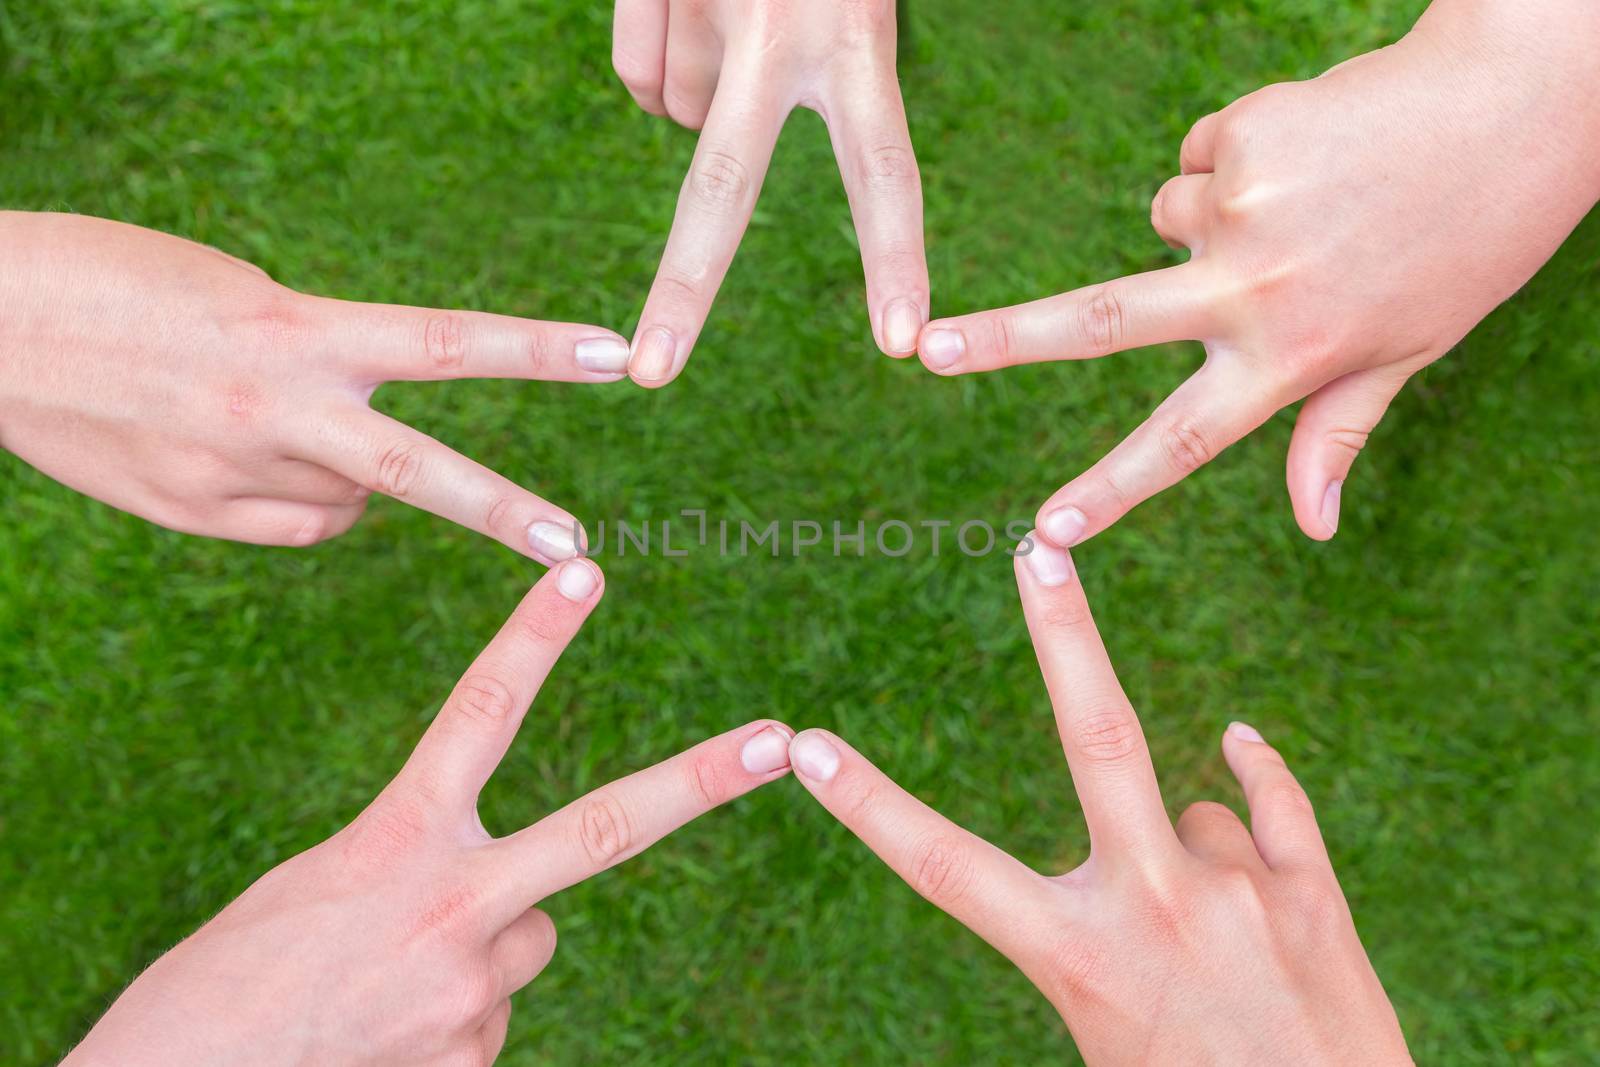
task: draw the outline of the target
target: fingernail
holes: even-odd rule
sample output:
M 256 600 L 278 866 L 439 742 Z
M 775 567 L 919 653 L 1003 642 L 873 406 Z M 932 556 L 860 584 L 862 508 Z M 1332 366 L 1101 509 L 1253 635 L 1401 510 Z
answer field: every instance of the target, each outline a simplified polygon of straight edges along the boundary
M 1342 480 L 1336 480 L 1329 483 L 1325 490 L 1321 507 L 1321 518 L 1330 533 L 1337 533 L 1339 519 L 1342 484 Z
M 740 761 L 745 770 L 753 774 L 764 774 L 789 766 L 789 748 L 792 734 L 776 726 L 769 726 L 746 741 L 741 750 Z
M 839 754 L 827 740 L 815 733 L 806 733 L 796 737 L 789 746 L 789 758 L 792 767 L 805 778 L 820 782 L 827 782 L 836 774 L 840 761 Z
M 619 338 L 590 338 L 577 343 L 574 348 L 575 360 L 583 369 L 598 373 L 622 373 L 627 370 L 630 356 L 628 345 Z
M 654 382 L 666 380 L 671 375 L 676 349 L 674 335 L 664 327 L 652 327 L 640 337 L 637 347 L 628 363 L 629 373 L 638 380 Z
M 1236 738 L 1245 741 L 1257 743 L 1265 743 L 1262 735 L 1253 727 L 1242 722 L 1234 721 L 1228 726 L 1227 732 Z
M 883 315 L 882 332 L 885 348 L 891 354 L 909 354 L 916 351 L 918 334 L 922 326 L 922 315 L 920 309 L 909 300 L 899 299 L 888 305 Z
M 536 553 L 540 553 L 553 563 L 569 559 L 577 554 L 577 542 L 572 528 L 559 524 L 541 521 L 531 524 L 528 530 L 529 545 Z
M 1053 587 L 1065 584 L 1072 577 L 1072 566 L 1070 558 L 1065 550 L 1036 537 L 1032 539 L 1033 549 L 1024 557 L 1037 582 L 1045 586 Z
M 946 329 L 936 329 L 928 332 L 921 342 L 921 352 L 927 364 L 938 369 L 948 368 L 957 362 L 965 353 L 965 344 L 963 335 L 957 331 Z
M 1044 517 L 1043 531 L 1050 541 L 1063 547 L 1071 547 L 1081 539 L 1087 526 L 1086 516 L 1077 507 L 1065 506 L 1054 510 Z
M 583 602 L 591 596 L 599 584 L 599 577 L 597 569 L 593 563 L 582 559 L 574 559 L 562 564 L 557 579 L 557 586 L 560 593 L 569 600 L 576 602 Z

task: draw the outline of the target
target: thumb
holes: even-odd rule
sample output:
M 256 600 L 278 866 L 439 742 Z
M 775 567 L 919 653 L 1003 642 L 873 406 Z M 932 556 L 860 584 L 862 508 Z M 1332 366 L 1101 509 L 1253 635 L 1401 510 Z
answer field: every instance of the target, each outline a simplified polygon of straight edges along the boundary
M 1353 372 L 1323 385 L 1303 402 L 1292 437 L 1287 457 L 1287 484 L 1297 523 L 1307 536 L 1319 541 L 1332 539 L 1338 528 L 1342 486 L 1359 452 L 1410 374 L 1393 366 Z

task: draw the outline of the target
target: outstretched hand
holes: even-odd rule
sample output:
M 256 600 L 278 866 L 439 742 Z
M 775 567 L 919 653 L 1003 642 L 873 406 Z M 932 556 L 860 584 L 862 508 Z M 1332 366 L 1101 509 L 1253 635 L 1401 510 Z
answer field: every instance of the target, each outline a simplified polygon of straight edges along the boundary
M 874 335 L 881 350 L 897 358 L 912 355 L 929 307 L 920 178 L 908 131 L 896 70 L 895 0 L 814 0 L 805 4 L 772 0 L 616 0 L 612 63 L 641 108 L 701 131 L 663 256 L 634 337 L 629 372 L 638 384 L 654 388 L 670 382 L 684 367 L 747 226 L 782 126 L 796 106 L 821 113 L 828 126 L 855 222 L 866 278 L 866 295 Z
M 292 1064 L 448 1065 L 492 1062 L 504 1042 L 512 994 L 532 981 L 550 961 L 557 941 L 552 919 L 535 904 L 636 854 L 695 817 L 787 773 L 788 728 L 761 720 L 701 743 L 669 760 L 599 788 L 532 825 L 497 840 L 484 831 L 476 809 L 480 791 L 512 743 L 535 693 L 601 595 L 601 573 L 591 560 L 565 562 L 539 582 L 464 676 L 393 782 L 344 831 L 267 873 L 205 926 L 161 958 L 125 991 L 65 1063 L 85 1065 Z
M 628 349 L 622 337 L 598 327 L 526 320 L 491 314 L 348 302 L 305 295 L 275 283 L 256 267 L 205 245 L 123 223 L 63 214 L 0 211 L 0 445 L 73 489 L 172 529 L 246 542 L 301 546 L 340 534 L 357 522 L 372 491 L 391 496 L 477 531 L 548 565 L 577 553 L 572 515 L 420 432 L 368 407 L 373 392 L 383 383 L 479 377 L 608 383 L 623 379 Z
M 798 734 L 789 749 L 796 777 L 821 803 L 920 894 L 974 931 L 1017 965 L 1059 1010 L 1089 1064 L 1197 1063 L 1381 1064 L 1410 1062 L 1394 1013 L 1363 950 L 1305 794 L 1278 754 L 1252 729 L 1236 723 L 1223 737 L 1223 754 L 1244 790 L 1251 826 L 1220 803 L 1196 803 L 1173 825 L 1167 816 L 1140 725 L 1112 669 L 1066 552 L 1041 542 L 1016 564 L 1021 597 L 1092 846 L 1082 866 L 1056 877 L 1041 875 L 917 801 L 836 736 L 817 729 Z
M 1287 484 L 1297 523 L 1307 536 L 1324 541 L 1337 531 L 1344 483 L 1370 432 L 1409 377 L 1444 354 L 1531 277 L 1600 197 L 1600 68 L 1592 60 L 1600 34 L 1600 8 L 1581 0 L 1524 5 L 1440 1 L 1402 42 L 1348 62 L 1311 81 L 1268 86 L 1197 122 L 1180 148 L 1181 175 L 1165 183 L 1152 204 L 1153 227 L 1167 242 L 1192 252 L 1188 263 L 998 310 L 930 322 L 919 339 L 922 361 L 937 374 L 960 374 L 1040 361 L 1085 359 L 1176 340 L 1204 341 L 1206 362 L 1115 449 L 1048 499 L 1035 520 L 1045 538 L 1067 547 L 1105 530 L 1135 505 L 1186 477 L 1284 407 L 1304 398 L 1288 453 Z

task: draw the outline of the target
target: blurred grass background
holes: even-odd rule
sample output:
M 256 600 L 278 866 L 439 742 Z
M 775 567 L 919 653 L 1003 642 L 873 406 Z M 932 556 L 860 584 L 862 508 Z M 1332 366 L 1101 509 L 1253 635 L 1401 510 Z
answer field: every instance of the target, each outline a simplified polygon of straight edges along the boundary
M 1600 1052 L 1600 761 L 1599 522 L 1600 226 L 1591 218 L 1533 283 L 1402 395 L 1348 482 L 1340 537 L 1317 546 L 1295 531 L 1281 477 L 1291 412 L 1077 553 L 1108 644 L 1149 734 L 1170 806 L 1237 794 L 1215 750 L 1228 719 L 1250 720 L 1281 746 L 1314 798 L 1363 936 L 1421 1061 L 1574 1063 Z M 52 1063 L 142 967 L 276 863 L 345 824 L 395 771 L 452 683 L 536 575 L 530 563 L 485 540 L 385 500 L 346 538 L 305 552 L 184 539 L 73 495 L 5 456 L 0 471 L 0 1061 Z M 0 0 L 0 207 L 87 212 L 184 234 L 256 261 L 285 283 L 322 294 L 632 325 L 652 276 L 694 135 L 637 111 L 610 71 L 607 3 L 106 0 L 60 5 Z M 705 508 L 734 519 L 1020 518 L 1123 435 L 1198 362 L 1197 346 L 944 381 L 872 349 L 849 215 L 820 120 L 802 112 L 787 126 L 754 222 L 687 373 L 665 391 L 493 382 L 387 387 L 381 405 L 595 522 Z M 607 558 L 611 594 L 555 673 L 485 798 L 486 825 L 514 829 L 585 789 L 759 714 L 838 729 L 934 806 L 1042 868 L 1074 865 L 1086 843 L 1004 557 L 930 556 L 925 543 L 909 558 Z M 552 901 L 562 946 L 547 973 L 518 999 L 503 1063 L 1043 1062 L 1071 1057 L 1068 1035 L 1044 1000 L 1003 960 L 909 891 L 787 781 L 701 821 L 638 860 Z M 1110 0 L 1094 5 L 916 0 L 901 73 L 923 173 L 936 312 L 1002 305 L 1175 260 L 1148 229 L 1147 208 L 1192 120 L 1269 81 L 1305 77 L 1401 34 L 1421 0 Z

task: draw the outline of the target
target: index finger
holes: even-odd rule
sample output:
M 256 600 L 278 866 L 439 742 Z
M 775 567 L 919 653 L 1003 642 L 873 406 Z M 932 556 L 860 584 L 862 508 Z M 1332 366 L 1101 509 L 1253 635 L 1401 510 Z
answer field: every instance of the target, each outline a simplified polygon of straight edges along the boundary
M 1046 879 L 989 842 L 958 826 L 911 795 L 842 740 L 827 731 L 812 729 L 799 734 L 791 746 L 791 759 L 798 779 L 822 805 L 921 896 L 962 923 L 1018 965 L 1026 968 L 1047 933 L 1046 915 L 1061 903 L 1061 894 Z
M 1033 549 L 1015 560 L 1020 599 L 1053 707 L 1059 732 L 1094 850 L 1106 850 L 1112 857 L 1143 856 L 1178 844 L 1165 810 L 1142 729 L 1112 667 L 1067 552 L 1043 541 L 1035 532 L 1028 537 Z
M 1089 359 L 1156 344 L 1206 338 L 1214 329 L 1212 286 L 1198 260 L 1177 266 L 1138 274 L 1015 306 L 933 321 L 923 329 L 917 348 L 927 368 L 945 375 L 984 371 L 1040 361 Z
M 596 326 L 535 320 L 475 311 L 447 310 L 312 298 L 324 348 L 370 384 L 399 380 L 422 381 L 479 378 L 499 378 L 600 383 L 618 381 L 625 375 L 628 344 L 619 334 Z
M 759 720 L 704 742 L 665 761 L 604 786 L 491 846 L 493 892 L 508 920 L 542 900 L 634 856 L 684 824 L 753 789 L 788 774 L 789 727 L 773 720 Z
M 474 807 L 480 791 L 507 751 L 536 693 L 603 593 L 603 574 L 591 560 L 575 558 L 548 573 L 532 587 L 504 625 L 462 677 L 409 758 L 397 780 L 414 785 L 426 795 L 463 814 Z
M 682 188 L 668 241 L 634 337 L 628 371 L 636 384 L 659 388 L 677 375 L 688 358 L 751 217 L 785 114 L 759 75 L 753 59 L 731 53 Z
M 382 413 L 352 406 L 351 410 L 335 412 L 316 421 L 313 436 L 298 444 L 299 457 L 326 467 L 365 488 L 419 508 L 490 537 L 550 567 L 579 553 L 585 540 L 579 522 L 568 513 L 417 430 Z

